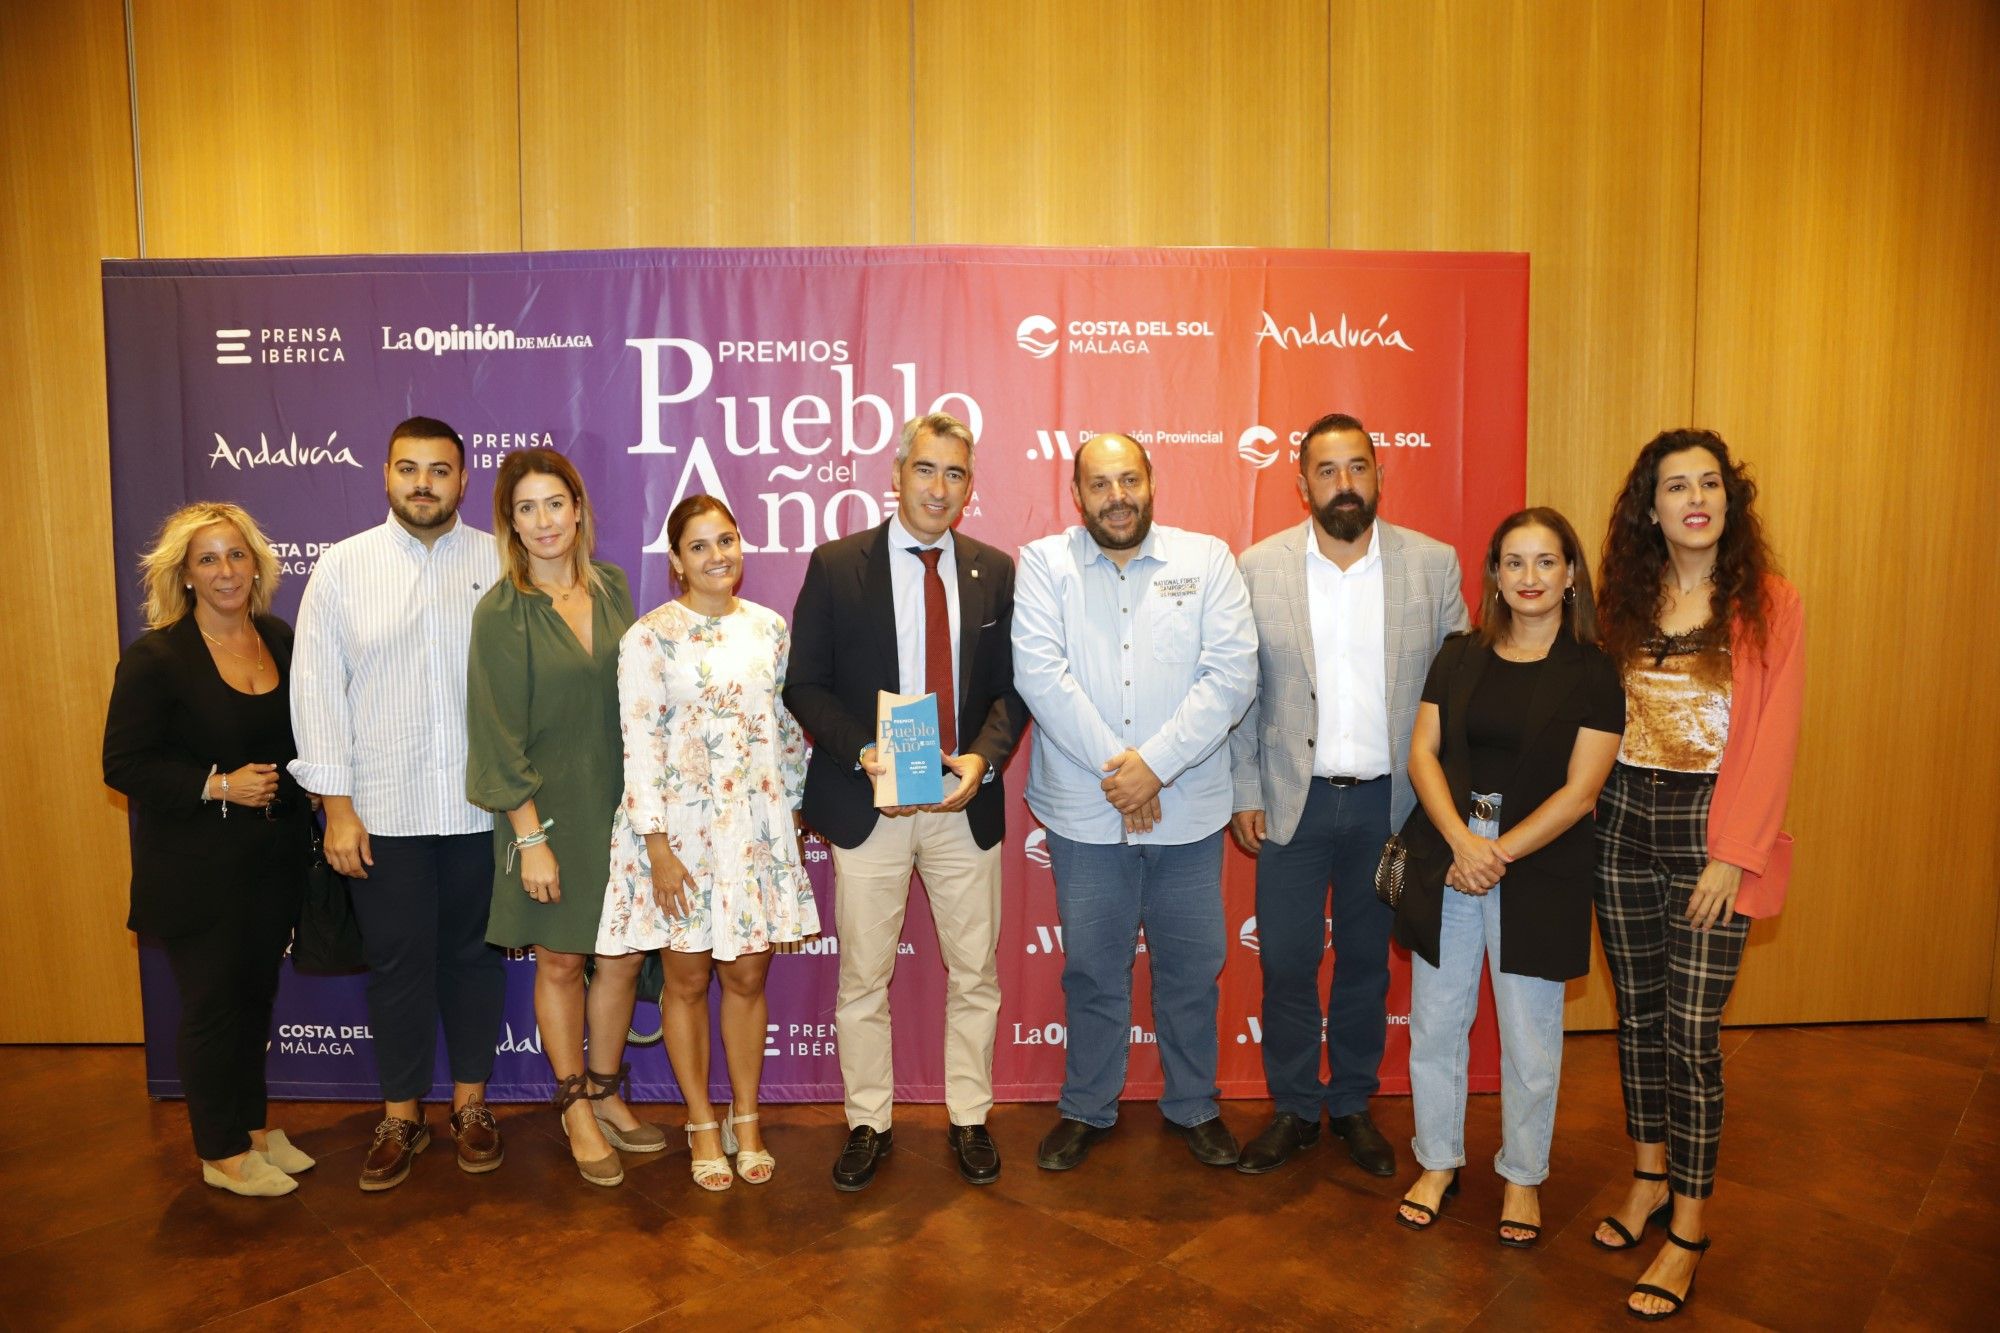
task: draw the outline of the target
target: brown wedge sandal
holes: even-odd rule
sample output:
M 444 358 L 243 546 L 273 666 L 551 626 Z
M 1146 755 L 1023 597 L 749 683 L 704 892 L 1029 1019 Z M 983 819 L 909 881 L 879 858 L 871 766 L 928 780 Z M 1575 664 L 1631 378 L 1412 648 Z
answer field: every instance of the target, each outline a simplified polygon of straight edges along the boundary
M 595 1185 L 610 1187 L 622 1184 L 625 1175 L 620 1158 L 615 1148 L 604 1157 L 587 1161 L 573 1159 L 581 1178 Z M 559 1080 L 552 1102 L 557 1111 L 565 1140 L 569 1141 L 569 1132 L 564 1113 L 579 1100 L 588 1100 L 587 1075 L 579 1074 Z
M 642 1121 L 632 1130 L 623 1129 L 593 1109 L 593 1116 L 607 1140 L 616 1151 L 636 1153 L 652 1153 L 664 1151 L 668 1137 L 662 1127 Z M 616 1073 L 607 1075 L 586 1068 L 586 1077 L 597 1090 L 587 1094 L 589 1101 L 598 1102 L 619 1092 L 622 1087 L 629 1091 L 630 1063 L 625 1063 Z

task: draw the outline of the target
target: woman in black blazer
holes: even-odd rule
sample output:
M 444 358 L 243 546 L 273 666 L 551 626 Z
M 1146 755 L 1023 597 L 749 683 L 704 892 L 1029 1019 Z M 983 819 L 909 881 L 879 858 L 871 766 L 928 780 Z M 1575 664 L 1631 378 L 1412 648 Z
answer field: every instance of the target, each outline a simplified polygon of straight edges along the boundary
M 240 1195 L 276 1196 L 297 1188 L 291 1176 L 315 1164 L 267 1122 L 264 1066 L 279 969 L 296 920 L 310 848 L 310 804 L 285 769 L 295 755 L 286 688 L 293 631 L 267 612 L 278 576 L 278 565 L 254 520 L 232 503 L 196 503 L 171 514 L 143 562 L 148 628 L 120 658 L 109 707 L 103 752 L 105 782 L 129 797 L 133 817 L 130 928 L 164 942 L 182 1001 L 178 1053 L 193 1137 L 206 1183 Z
M 1420 804 L 1402 831 L 1410 861 L 1395 934 L 1413 952 L 1409 1060 L 1416 1128 L 1413 1151 L 1424 1170 L 1399 1206 L 1397 1221 L 1416 1230 L 1429 1226 L 1452 1195 L 1463 1163 L 1469 1031 L 1477 1010 L 1482 962 L 1490 962 L 1502 1044 L 1503 1145 L 1494 1165 L 1506 1184 L 1497 1239 L 1505 1246 L 1532 1247 L 1540 1233 L 1538 1187 L 1546 1177 L 1559 1080 L 1565 980 L 1587 972 L 1596 853 L 1589 816 L 1616 754 L 1624 723 L 1622 688 L 1610 660 L 1597 648 L 1587 560 L 1570 524 L 1555 510 L 1535 507 L 1503 519 L 1489 545 L 1479 628 L 1447 639 L 1429 673 L 1413 734 L 1409 771 Z

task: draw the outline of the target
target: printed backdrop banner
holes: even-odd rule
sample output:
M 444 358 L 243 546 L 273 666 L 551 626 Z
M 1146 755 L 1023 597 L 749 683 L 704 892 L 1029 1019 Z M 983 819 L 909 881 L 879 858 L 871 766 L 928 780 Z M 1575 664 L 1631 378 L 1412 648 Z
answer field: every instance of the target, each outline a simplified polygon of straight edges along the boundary
M 493 470 L 511 448 L 551 445 L 577 463 L 598 517 L 599 555 L 626 569 L 641 613 L 673 595 L 662 529 L 671 506 L 692 490 L 722 495 L 740 518 L 748 560 L 742 595 L 789 615 L 808 554 L 819 542 L 875 524 L 894 508 L 889 467 L 900 422 L 933 409 L 965 418 L 980 441 L 965 530 L 1007 550 L 1073 523 L 1072 452 L 1095 431 L 1122 430 L 1149 446 L 1156 465 L 1156 521 L 1219 534 L 1236 550 L 1306 517 L 1296 487 L 1299 431 L 1331 409 L 1356 414 L 1374 431 L 1384 472 L 1383 516 L 1455 544 L 1475 596 L 1483 538 L 1524 497 L 1528 262 L 1525 255 L 1232 250 L 1066 250 L 915 247 L 113 262 L 104 265 L 114 520 L 123 642 L 140 632 L 134 562 L 167 512 L 197 498 L 241 502 L 276 542 L 283 571 L 275 611 L 290 620 L 320 551 L 387 516 L 381 465 L 392 425 L 417 413 L 449 420 L 467 440 L 465 519 L 490 529 Z M 1032 733 L 1004 776 L 1009 793 L 996 1093 L 1007 1100 L 1054 1099 L 1064 1071 L 1063 941 L 1044 838 L 1021 802 Z M 286 968 L 270 1059 L 271 1087 L 280 1096 L 371 1099 L 379 1095 L 361 979 L 300 976 Z M 774 961 L 764 1091 L 774 1099 L 839 1099 L 830 859 L 814 842 L 810 862 L 829 933 Z M 1221 1086 L 1226 1096 L 1264 1096 L 1253 862 L 1231 848 L 1223 885 L 1230 950 L 1221 982 Z M 914 891 L 892 995 L 899 1097 L 942 1099 L 944 976 L 923 894 Z M 551 1086 L 531 1008 L 531 960 L 513 960 L 494 1097 L 545 1097 Z M 150 1087 L 177 1094 L 175 993 L 160 949 L 141 948 Z M 1160 1076 L 1142 953 L 1135 983 L 1128 1096 L 1155 1095 Z M 1390 999 L 1384 1089 L 1406 1091 L 1408 960 L 1398 956 Z M 639 1096 L 677 1095 L 658 1043 L 632 1050 Z M 1473 1036 L 1473 1087 L 1498 1085 L 1490 1001 Z M 643 1005 L 634 1028 L 657 1034 L 657 1013 Z

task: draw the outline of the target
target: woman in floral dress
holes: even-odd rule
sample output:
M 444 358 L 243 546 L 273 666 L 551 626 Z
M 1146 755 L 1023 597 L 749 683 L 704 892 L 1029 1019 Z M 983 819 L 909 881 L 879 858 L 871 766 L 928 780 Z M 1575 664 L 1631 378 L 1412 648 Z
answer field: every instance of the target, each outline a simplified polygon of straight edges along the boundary
M 751 1185 L 769 1181 L 776 1164 L 763 1145 L 757 1109 L 767 1018 L 765 983 L 774 945 L 817 935 L 820 921 L 802 861 L 798 813 L 807 760 L 803 734 L 780 700 L 789 645 L 788 627 L 776 612 L 734 596 L 742 571 L 741 543 L 732 513 L 716 498 L 693 494 L 675 506 L 666 523 L 672 568 L 684 592 L 637 621 L 621 641 L 618 672 L 626 791 L 613 823 L 610 874 L 597 943 L 600 954 L 660 949 L 665 971 L 662 1012 L 666 1048 L 685 1101 L 694 1180 L 705 1190 L 727 1189 L 737 1171 Z M 720 980 L 722 1047 L 735 1100 L 722 1120 L 708 1098 L 710 1055 L 708 1000 L 711 973 Z

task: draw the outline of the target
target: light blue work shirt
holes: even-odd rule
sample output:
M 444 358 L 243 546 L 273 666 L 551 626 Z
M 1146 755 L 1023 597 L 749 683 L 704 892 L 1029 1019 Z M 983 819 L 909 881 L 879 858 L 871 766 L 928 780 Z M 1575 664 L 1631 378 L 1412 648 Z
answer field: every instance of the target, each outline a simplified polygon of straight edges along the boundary
M 1230 820 L 1233 803 L 1227 737 L 1251 701 L 1257 679 L 1257 640 L 1246 587 L 1226 543 L 1210 535 L 1155 525 L 1121 571 L 1081 525 L 1021 547 L 1017 569 L 1013 631 L 1015 686 L 1033 713 L 1035 729 L 1027 802 L 1043 826 L 1075 842 L 1185 844 L 1207 837 Z M 1162 817 L 1147 834 L 1126 834 L 1123 818 L 1102 792 L 1103 765 L 1127 748 L 1136 749 L 1164 785 L 1159 795 Z

